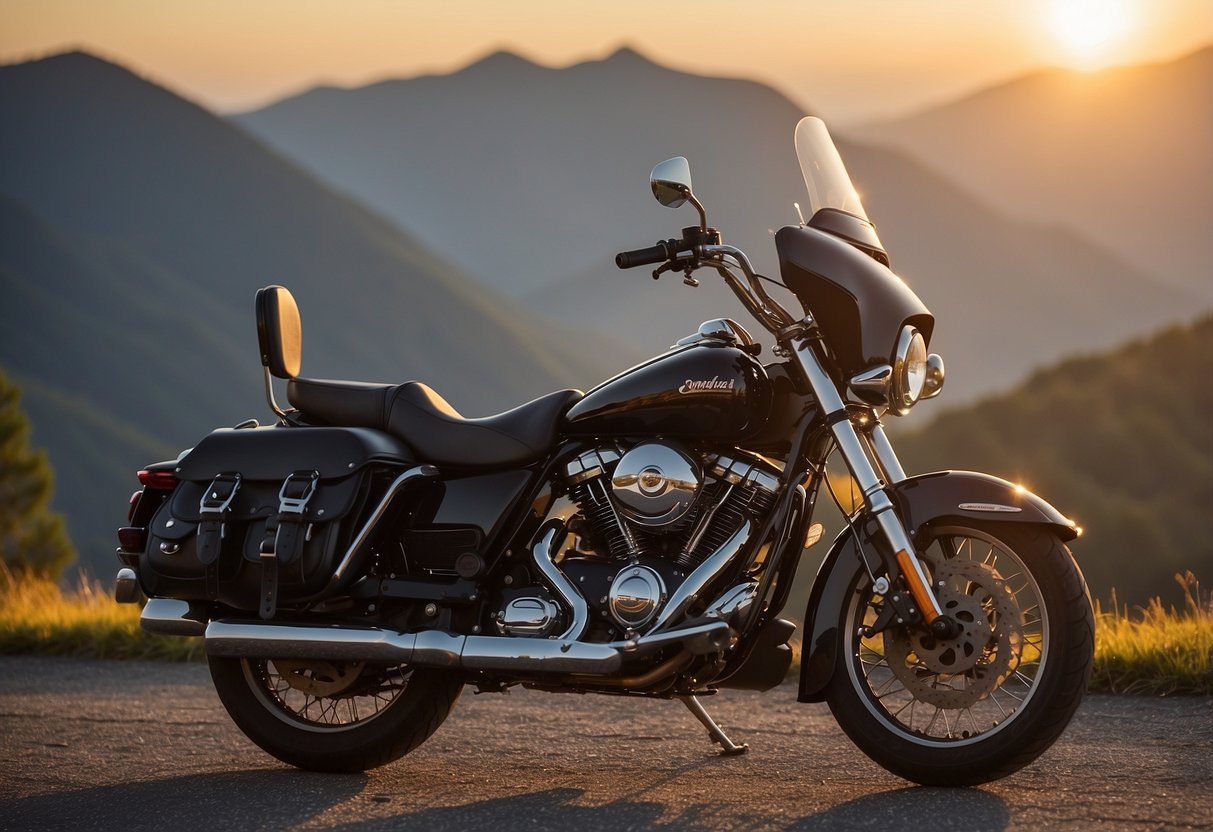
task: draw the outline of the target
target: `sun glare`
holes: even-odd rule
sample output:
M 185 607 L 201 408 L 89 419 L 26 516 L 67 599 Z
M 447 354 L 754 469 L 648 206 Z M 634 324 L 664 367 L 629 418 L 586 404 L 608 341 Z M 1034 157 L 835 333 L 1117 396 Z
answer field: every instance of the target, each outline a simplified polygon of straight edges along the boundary
M 1054 35 L 1066 48 L 1077 66 L 1084 69 L 1094 69 L 1112 60 L 1110 53 L 1132 30 L 1136 22 L 1135 10 L 1129 0 L 1052 0 L 1048 15 L 1048 24 Z

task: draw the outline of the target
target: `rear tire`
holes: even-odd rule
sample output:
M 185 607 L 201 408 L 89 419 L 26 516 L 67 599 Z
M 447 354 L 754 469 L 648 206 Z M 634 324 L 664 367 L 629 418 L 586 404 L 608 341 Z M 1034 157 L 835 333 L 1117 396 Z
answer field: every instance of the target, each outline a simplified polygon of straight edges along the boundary
M 1050 530 L 1029 525 L 975 523 L 936 529 L 925 559 L 933 575 L 949 586 L 937 589 L 944 609 L 968 622 L 965 633 L 950 642 L 938 642 L 894 625 L 883 633 L 865 638 L 859 631 L 874 619 L 874 603 L 879 605 L 866 572 L 859 569 L 852 583 L 842 619 L 837 663 L 826 696 L 840 726 L 862 751 L 887 770 L 921 785 L 970 786 L 1004 777 L 1022 768 L 1049 748 L 1065 729 L 1085 694 L 1093 663 L 1094 617 L 1084 579 L 1067 548 Z
M 450 713 L 464 685 L 459 674 L 434 669 L 342 664 L 327 662 L 277 662 L 266 660 L 208 657 L 208 663 L 218 696 L 236 725 L 259 747 L 285 763 L 307 770 L 330 772 L 358 772 L 387 764 L 413 750 L 434 733 Z

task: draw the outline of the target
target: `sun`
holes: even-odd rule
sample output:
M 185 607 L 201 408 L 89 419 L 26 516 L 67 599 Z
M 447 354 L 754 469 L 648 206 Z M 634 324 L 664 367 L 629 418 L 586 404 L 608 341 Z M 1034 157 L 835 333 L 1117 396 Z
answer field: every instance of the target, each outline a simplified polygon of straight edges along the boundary
M 1111 52 L 1133 29 L 1136 22 L 1135 10 L 1130 0 L 1052 0 L 1048 13 L 1048 25 L 1054 35 L 1067 49 L 1076 65 L 1085 69 L 1094 69 L 1111 61 Z

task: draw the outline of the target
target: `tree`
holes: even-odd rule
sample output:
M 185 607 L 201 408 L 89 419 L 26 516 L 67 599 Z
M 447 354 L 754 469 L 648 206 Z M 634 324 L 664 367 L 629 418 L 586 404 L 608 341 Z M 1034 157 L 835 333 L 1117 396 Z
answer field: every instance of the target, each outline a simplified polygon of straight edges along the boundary
M 63 515 L 50 511 L 49 505 L 53 492 L 53 472 L 44 450 L 34 450 L 29 446 L 30 422 L 20 403 L 20 391 L 0 371 L 0 560 L 16 573 L 29 572 L 54 578 L 77 557 L 65 528 Z

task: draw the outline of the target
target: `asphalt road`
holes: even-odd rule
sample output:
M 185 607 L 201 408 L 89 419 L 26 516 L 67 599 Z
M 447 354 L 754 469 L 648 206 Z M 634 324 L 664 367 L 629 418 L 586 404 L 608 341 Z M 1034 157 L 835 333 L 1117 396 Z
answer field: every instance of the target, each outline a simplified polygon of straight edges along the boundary
M 295 771 L 264 755 L 235 729 L 213 693 L 205 667 L 24 657 L 0 659 L 0 830 L 44 829 L 188 830 L 265 829 L 368 830 L 629 830 L 821 830 L 1178 829 L 1213 828 L 1213 699 L 1091 696 L 1057 745 L 1023 772 L 983 788 L 954 790 L 914 787 L 872 764 L 846 740 L 824 705 L 799 705 L 790 685 L 765 694 L 724 692 L 705 704 L 751 752 L 743 757 L 719 758 L 699 725 L 678 702 L 512 691 L 506 695 L 464 695 L 447 723 L 420 749 L 397 763 L 364 775 L 321 775 Z

